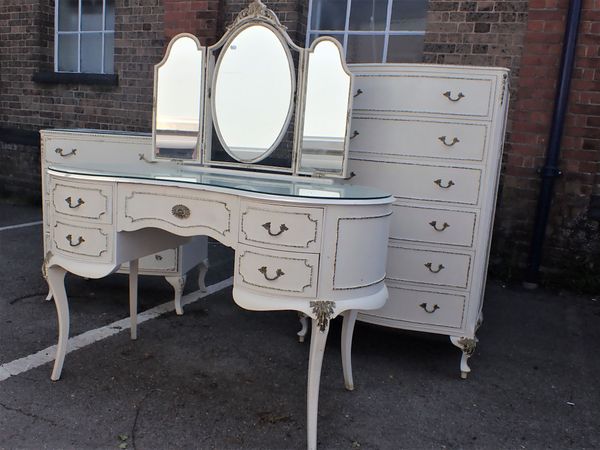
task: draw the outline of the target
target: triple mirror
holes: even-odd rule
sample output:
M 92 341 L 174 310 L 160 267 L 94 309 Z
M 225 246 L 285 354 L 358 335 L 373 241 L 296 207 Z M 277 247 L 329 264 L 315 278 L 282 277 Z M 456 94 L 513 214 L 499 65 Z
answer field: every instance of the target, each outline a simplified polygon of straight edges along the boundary
M 164 59 L 155 67 L 155 88 L 153 129 L 154 159 L 171 159 L 195 162 L 203 165 L 262 170 L 304 175 L 342 177 L 346 176 L 348 137 L 348 119 L 351 106 L 351 76 L 344 61 L 339 43 L 333 38 L 323 37 L 316 40 L 308 50 L 294 44 L 273 12 L 257 0 L 240 13 L 219 42 L 205 49 L 191 34 L 180 34 L 171 41 Z

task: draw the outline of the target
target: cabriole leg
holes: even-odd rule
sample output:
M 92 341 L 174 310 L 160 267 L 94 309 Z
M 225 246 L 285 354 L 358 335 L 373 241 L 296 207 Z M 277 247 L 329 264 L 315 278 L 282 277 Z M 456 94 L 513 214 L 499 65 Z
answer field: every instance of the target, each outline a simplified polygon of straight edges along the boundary
M 199 290 L 202 292 L 206 292 L 207 290 L 206 286 L 205 281 L 206 274 L 209 268 L 209 263 L 208 259 L 206 259 L 200 263 L 198 267 L 199 268 L 198 281 Z
M 298 317 L 301 325 L 301 329 L 300 330 L 297 334 L 299 342 L 301 343 L 305 341 L 305 337 L 307 333 L 308 329 L 308 322 L 309 318 L 304 313 L 300 312 L 298 312 Z
M 52 266 L 47 269 L 47 279 L 50 287 L 50 291 L 53 295 L 58 317 L 58 328 L 59 334 L 54 366 L 51 377 L 51 381 L 56 381 L 60 378 L 67 349 L 67 345 L 69 336 L 69 311 L 68 302 L 64 282 L 66 270 L 59 266 Z
M 129 294 L 130 316 L 130 336 L 132 340 L 137 339 L 137 324 L 138 302 L 138 277 L 139 259 L 134 260 L 130 261 L 129 270 Z
M 182 275 L 181 277 L 165 277 L 166 281 L 174 288 L 174 301 L 176 313 L 178 315 L 183 315 L 183 310 L 181 305 L 181 301 L 182 295 L 186 280 L 186 275 Z
M 308 377 L 307 400 L 307 446 L 309 450 L 315 450 L 317 446 L 317 424 L 318 404 L 319 388 L 322 364 L 329 327 L 329 322 L 320 327 L 317 320 L 312 320 L 311 338 L 310 347 Z
M 351 357 L 353 333 L 358 311 L 356 310 L 349 310 L 344 313 L 341 341 L 341 351 L 344 380 L 346 389 L 350 391 L 354 390 L 354 385 L 353 381 Z
M 468 360 L 474 353 L 478 340 L 476 337 L 471 338 L 463 337 L 450 336 L 451 343 L 462 350 L 462 355 L 460 364 L 461 376 L 462 379 L 466 379 L 471 370 L 468 364 Z

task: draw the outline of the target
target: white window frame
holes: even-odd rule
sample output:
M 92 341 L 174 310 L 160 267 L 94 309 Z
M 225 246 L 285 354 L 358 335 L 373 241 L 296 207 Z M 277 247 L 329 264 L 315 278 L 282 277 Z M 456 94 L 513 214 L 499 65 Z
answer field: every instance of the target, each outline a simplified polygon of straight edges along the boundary
M 115 31 L 113 30 L 106 30 L 106 0 L 102 0 L 102 30 L 88 31 L 81 30 L 82 16 L 82 0 L 78 0 L 78 29 L 74 31 L 59 31 L 58 27 L 59 23 L 59 5 L 61 0 L 55 0 L 54 35 L 55 40 L 54 45 L 54 68 L 55 72 L 66 73 L 81 73 L 81 36 L 85 34 L 96 34 L 101 33 L 102 38 L 101 67 L 101 74 L 106 74 L 105 65 L 105 37 L 108 33 L 114 35 Z M 78 39 L 77 58 L 77 72 L 59 70 L 59 35 L 77 35 Z
M 311 28 L 313 0 L 309 0 L 308 19 L 306 37 L 306 48 L 310 45 L 311 35 L 317 34 L 324 35 L 329 35 L 337 37 L 342 37 L 342 45 L 344 49 L 344 56 L 346 56 L 348 37 L 349 35 L 366 36 L 384 36 L 383 52 L 381 62 L 386 64 L 387 60 L 389 36 L 425 36 L 425 30 L 406 31 L 390 29 L 392 12 L 393 0 L 387 0 L 386 25 L 384 30 L 364 31 L 353 31 L 349 29 L 351 6 L 352 0 L 346 0 L 346 12 L 344 30 L 316 30 Z

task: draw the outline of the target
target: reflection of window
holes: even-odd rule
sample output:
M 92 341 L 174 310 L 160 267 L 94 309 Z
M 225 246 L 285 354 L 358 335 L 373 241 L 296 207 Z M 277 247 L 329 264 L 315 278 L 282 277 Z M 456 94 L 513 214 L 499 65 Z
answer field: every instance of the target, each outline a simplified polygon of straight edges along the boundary
M 55 71 L 60 72 L 103 73 L 114 73 L 114 46 L 115 0 L 56 0 L 55 13 Z
M 310 0 L 307 37 L 307 45 L 320 36 L 326 35 L 335 37 L 343 46 L 346 52 L 346 60 L 351 63 L 408 62 L 421 62 L 426 22 L 427 0 Z

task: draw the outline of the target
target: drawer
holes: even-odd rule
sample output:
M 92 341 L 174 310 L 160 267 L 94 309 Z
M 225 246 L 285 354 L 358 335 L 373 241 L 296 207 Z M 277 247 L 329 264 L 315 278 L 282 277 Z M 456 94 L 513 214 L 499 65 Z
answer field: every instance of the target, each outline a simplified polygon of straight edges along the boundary
M 441 250 L 437 251 L 431 250 L 421 250 L 406 248 L 391 244 L 388 249 L 387 272 L 387 278 L 398 281 L 404 281 L 441 286 L 464 288 L 468 286 L 471 261 L 471 255 L 465 254 L 448 252 Z
M 387 284 L 389 295 L 388 301 L 381 309 L 373 311 L 364 311 L 360 314 L 370 317 L 375 317 L 427 325 L 433 325 L 454 328 L 461 328 L 463 323 L 466 300 L 466 296 L 459 294 L 410 289 L 395 286 L 390 283 Z
M 112 206 L 113 190 L 111 184 L 95 183 L 84 183 L 70 182 L 52 178 L 51 185 L 51 203 L 52 207 L 57 213 L 74 218 L 87 220 L 91 220 L 106 223 L 112 223 Z
M 178 249 L 168 249 L 139 259 L 139 273 L 173 273 L 178 271 L 177 256 Z M 121 265 L 121 270 L 128 271 L 129 267 L 129 263 L 125 263 Z
M 322 208 L 307 208 L 272 206 L 267 204 L 248 202 L 242 202 L 241 209 L 241 222 L 239 236 L 240 242 L 262 247 L 283 248 L 292 249 L 298 251 L 306 251 L 319 252 L 322 231 L 323 213 Z
M 356 91 L 363 91 L 353 99 L 353 111 L 373 111 L 435 114 L 478 117 L 484 118 L 490 116 L 494 86 L 494 82 L 492 78 L 468 76 L 442 76 L 418 74 L 385 74 L 369 75 L 355 74 L 354 85 Z
M 319 254 L 265 251 L 246 246 L 240 246 L 237 252 L 235 276 L 239 283 L 251 288 L 275 295 L 289 295 L 307 297 L 315 297 L 317 290 L 318 266 Z
M 485 151 L 488 125 L 484 124 L 441 121 L 431 121 L 419 119 L 397 118 L 388 117 L 384 118 L 378 118 L 359 116 L 353 116 L 351 123 L 351 128 L 353 137 L 350 141 L 350 151 L 366 153 L 370 155 L 403 156 L 478 161 L 482 161 Z
M 349 168 L 357 175 L 352 179 L 356 184 L 376 187 L 384 191 L 393 193 L 394 197 L 427 201 L 435 201 L 474 205 L 478 203 L 482 170 L 478 169 L 444 166 L 438 166 L 390 162 L 382 162 L 359 159 L 350 157 Z
M 56 221 L 52 229 L 52 246 L 54 250 L 60 253 L 64 253 L 107 262 L 112 260 L 113 248 L 113 232 L 111 227 L 103 226 L 89 226 L 75 225 Z
M 390 238 L 412 241 L 469 247 L 473 245 L 475 230 L 476 218 L 477 214 L 473 212 L 400 205 L 395 204 L 391 206 L 393 211 Z

